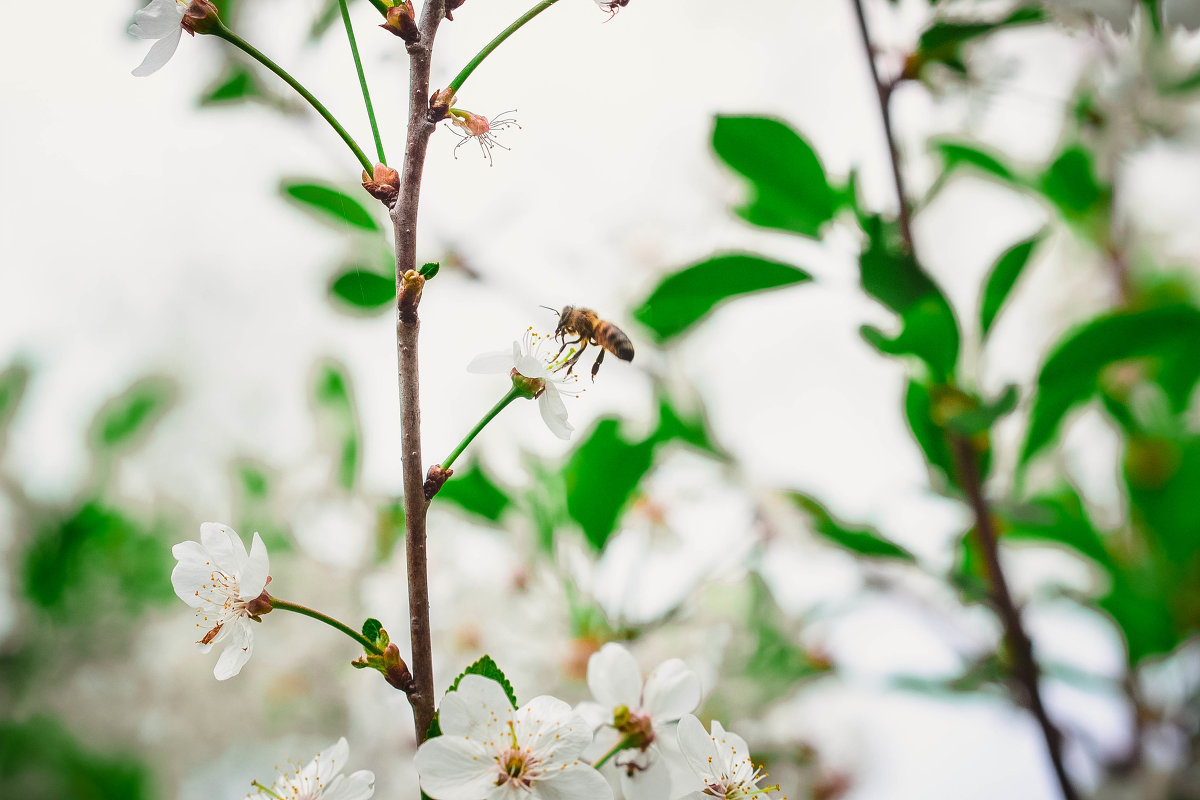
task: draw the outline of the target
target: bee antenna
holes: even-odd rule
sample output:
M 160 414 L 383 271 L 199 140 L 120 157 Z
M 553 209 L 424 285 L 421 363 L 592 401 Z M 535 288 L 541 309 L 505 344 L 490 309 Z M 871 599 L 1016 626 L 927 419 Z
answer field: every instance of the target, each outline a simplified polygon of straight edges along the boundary
M 545 308 L 555 314 L 559 314 L 559 311 L 553 308 L 546 306 L 542 305 L 539 307 Z

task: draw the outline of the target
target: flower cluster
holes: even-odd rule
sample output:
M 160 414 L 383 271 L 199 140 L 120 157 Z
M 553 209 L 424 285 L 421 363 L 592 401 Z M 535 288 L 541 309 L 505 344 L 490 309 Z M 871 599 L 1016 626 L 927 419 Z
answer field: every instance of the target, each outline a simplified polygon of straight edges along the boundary
M 246 795 L 245 800 L 264 800 L 269 797 L 278 800 L 367 800 L 374 795 L 374 774 L 367 770 L 360 770 L 348 776 L 340 774 L 349 756 L 348 744 L 344 736 L 328 749 L 319 753 L 306 765 L 295 764 L 295 769 L 279 775 L 269 788 L 255 781 L 252 785 L 258 790 Z

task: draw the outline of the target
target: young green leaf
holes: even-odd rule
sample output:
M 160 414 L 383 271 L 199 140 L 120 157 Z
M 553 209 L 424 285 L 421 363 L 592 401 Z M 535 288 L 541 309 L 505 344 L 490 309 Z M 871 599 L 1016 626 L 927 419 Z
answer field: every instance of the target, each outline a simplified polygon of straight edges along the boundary
M 337 276 L 329 287 L 329 294 L 354 308 L 375 311 L 389 306 L 395 297 L 395 283 L 392 275 L 381 275 L 365 267 L 355 265 L 346 269 Z
M 568 513 L 582 528 L 589 544 L 598 552 L 603 549 L 639 483 L 649 470 L 653 459 L 654 441 L 630 442 L 621 435 L 619 420 L 612 418 L 601 419 L 569 458 L 562 472 L 566 488 Z
M 751 189 L 750 199 L 735 212 L 751 224 L 788 231 L 812 238 L 819 237 L 821 228 L 832 219 L 838 208 L 837 197 L 812 146 L 797 132 L 779 120 L 752 116 L 717 116 L 715 122 L 712 144 L 718 157 L 749 181 Z
M 934 282 L 921 268 L 900 242 L 895 225 L 875 215 L 863 215 L 860 220 L 869 242 L 860 257 L 861 281 L 864 291 L 901 316 L 902 328 L 900 334 L 891 340 L 874 327 L 865 326 L 862 331 L 864 338 L 882 352 L 893 355 L 915 355 L 926 363 L 936 380 L 946 380 L 953 374 L 957 361 L 960 337 L 957 321 L 948 301 Z
M 980 329 L 985 339 L 1002 307 L 1030 259 L 1036 247 L 1045 236 L 1045 232 L 1041 232 L 1015 245 L 1004 252 L 992 268 L 987 278 L 982 298 L 980 313 Z
M 105 404 L 97 413 L 90 426 L 90 439 L 105 450 L 124 444 L 147 433 L 150 427 L 160 419 L 174 401 L 176 392 L 173 384 L 163 377 L 148 377 L 138 381 L 125 391 Z
M 936 17 L 934 22 L 921 36 L 918 47 L 918 54 L 926 61 L 961 61 L 960 49 L 966 43 L 1004 28 L 1041 23 L 1046 19 L 1045 11 L 1037 6 L 1021 6 L 999 20 L 979 22 L 966 22 Z
M 907 385 L 904 401 L 905 416 L 913 435 L 924 455 L 930 472 L 931 481 L 936 489 L 943 490 L 950 486 L 956 485 L 956 476 L 950 452 L 947 444 L 945 432 L 934 420 L 933 407 L 933 396 L 930 388 L 918 382 L 910 381 Z
M 199 99 L 199 105 L 206 106 L 234 103 L 263 96 L 263 92 L 258 83 L 253 72 L 246 66 L 232 59 L 227 65 L 225 70 L 210 87 L 203 91 Z
M 1175 305 L 1130 312 L 1119 312 L 1096 318 L 1065 336 L 1045 361 L 1039 374 L 1028 431 L 1019 462 L 1024 465 L 1053 439 L 1063 419 L 1074 407 L 1089 400 L 1100 387 L 1101 372 L 1110 365 L 1127 359 L 1144 358 L 1175 364 L 1192 359 L 1200 349 L 1200 309 L 1186 305 Z M 1191 369 L 1188 373 L 1194 385 L 1197 373 Z
M 1092 155 L 1080 145 L 1073 145 L 1066 148 L 1041 176 L 1041 191 L 1051 202 L 1055 204 L 1067 219 L 1080 220 L 1106 205 L 1111 199 L 1111 188 L 1102 184 L 1096 175 Z
M 788 496 L 792 501 L 808 518 L 814 532 L 837 545 L 856 554 L 870 558 L 891 559 L 908 562 L 915 562 L 915 557 L 909 551 L 888 539 L 872 528 L 848 526 L 835 518 L 818 502 L 810 496 L 796 492 L 789 492 Z
M 722 302 L 742 295 L 796 284 L 811 280 L 811 276 L 805 271 L 793 266 L 751 255 L 731 254 L 716 257 L 685 268 L 666 277 L 633 312 L 633 317 L 649 329 L 661 343 L 683 334 L 700 321 Z
M 448 692 L 455 691 L 463 678 L 468 675 L 478 675 L 495 681 L 502 686 L 514 710 L 519 707 L 515 693 L 510 683 L 502 671 L 493 659 L 485 654 L 456 677 Z
M 381 230 L 374 218 L 364 205 L 354 198 L 331 186 L 300 180 L 284 180 L 281 185 L 281 190 L 285 196 L 320 217 L 337 224 L 374 232 Z
M 978 407 L 947 416 L 945 426 L 959 435 L 971 436 L 988 430 L 1001 418 L 1012 412 L 1016 408 L 1018 401 L 1018 391 L 1016 386 L 1009 384 L 999 398 L 991 402 L 980 402 Z
M 451 479 L 444 484 L 437 496 L 454 503 L 467 512 L 477 515 L 492 522 L 498 522 L 506 509 L 512 504 L 507 494 L 490 478 L 478 464 L 472 463 L 465 467 L 457 466 Z
M 339 364 L 330 362 L 323 365 L 319 370 L 314 389 L 314 396 L 318 407 L 322 412 L 319 420 L 337 443 L 338 450 L 337 473 L 339 485 L 348 490 L 354 487 L 359 472 L 361 431 L 351 395 L 348 372 Z

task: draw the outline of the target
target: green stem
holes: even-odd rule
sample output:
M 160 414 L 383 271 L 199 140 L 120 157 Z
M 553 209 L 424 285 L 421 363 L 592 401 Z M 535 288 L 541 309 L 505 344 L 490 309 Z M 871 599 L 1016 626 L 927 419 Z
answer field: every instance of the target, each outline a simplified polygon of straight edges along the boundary
M 339 0 L 341 14 L 355 65 L 376 147 L 380 163 L 387 164 L 380 135 L 361 60 L 349 14 L 347 0 Z
M 284 601 L 274 597 L 270 597 L 270 603 L 273 610 L 285 610 L 300 614 L 320 621 L 346 634 L 362 645 L 368 652 L 377 655 L 381 655 L 383 651 L 372 642 L 358 632 L 341 622 L 320 612 L 301 605 Z
M 517 398 L 526 395 L 514 385 L 507 394 L 493 406 L 450 454 L 440 465 L 444 469 L 449 469 L 454 461 L 493 418 L 497 416 L 507 405 Z
M 382 14 L 386 20 L 387 10 L 388 12 L 388 6 L 381 0 L 370 0 L 371 4 Z
M 374 165 L 346 130 L 328 110 L 305 87 L 273 61 L 241 38 L 221 22 L 211 33 L 225 40 L 262 64 L 278 76 L 304 98 L 334 129 L 352 151 L 368 173 L 373 172 Z
M 632 745 L 638 737 L 635 735 L 630 735 L 620 740 L 607 752 L 598 760 L 592 765 L 595 769 L 599 770 L 603 764 L 618 752 Z
M 507 27 L 494 38 L 467 64 L 449 84 L 449 88 L 456 94 L 466 80 L 485 58 L 489 55 L 503 42 L 516 31 L 539 14 L 554 4 L 558 0 L 542 0 Z

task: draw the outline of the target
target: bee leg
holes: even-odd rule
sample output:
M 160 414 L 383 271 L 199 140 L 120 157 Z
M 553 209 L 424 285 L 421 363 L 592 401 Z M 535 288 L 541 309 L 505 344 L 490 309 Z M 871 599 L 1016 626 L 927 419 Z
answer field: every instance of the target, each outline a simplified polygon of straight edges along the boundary
M 559 351 L 555 354 L 554 359 L 555 361 L 560 356 L 569 344 L 572 345 L 577 344 L 583 339 L 579 339 L 568 342 L 564 334 L 562 341 L 562 345 Z
M 582 343 L 579 350 L 574 353 L 565 363 L 567 367 L 566 374 L 571 375 L 574 367 L 580 358 L 587 346 L 587 342 L 581 339 Z
M 601 346 L 599 354 L 591 370 L 591 378 L 594 383 L 594 381 L 604 357 L 606 351 Z

